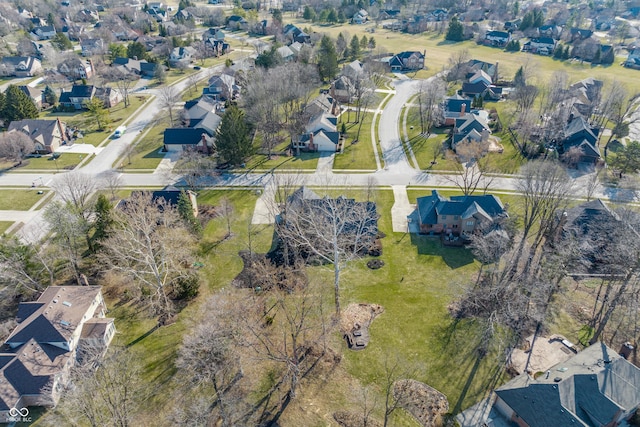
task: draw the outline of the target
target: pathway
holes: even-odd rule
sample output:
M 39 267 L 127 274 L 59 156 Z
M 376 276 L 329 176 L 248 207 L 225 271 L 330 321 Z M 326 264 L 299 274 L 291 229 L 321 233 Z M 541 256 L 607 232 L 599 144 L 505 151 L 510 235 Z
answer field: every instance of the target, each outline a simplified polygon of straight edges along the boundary
M 275 198 L 277 187 L 275 179 L 272 176 L 268 183 L 265 186 L 260 197 L 257 199 L 251 224 L 255 225 L 266 224 L 270 224 L 274 223 L 275 217 L 274 213 L 275 209 Z
M 406 189 L 406 185 L 391 185 L 394 195 L 394 203 L 391 210 L 393 232 L 418 232 L 412 228 L 415 228 L 418 224 L 408 223 L 407 218 L 415 209 L 415 206 L 412 206 L 409 201 Z

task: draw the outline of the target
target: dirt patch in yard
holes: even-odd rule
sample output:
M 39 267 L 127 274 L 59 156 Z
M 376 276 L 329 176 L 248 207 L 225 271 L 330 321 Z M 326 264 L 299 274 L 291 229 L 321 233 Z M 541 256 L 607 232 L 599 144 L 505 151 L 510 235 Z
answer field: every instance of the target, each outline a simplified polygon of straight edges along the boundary
M 426 384 L 410 379 L 406 379 L 394 382 L 394 394 L 399 397 L 401 406 L 415 417 L 422 426 L 427 427 L 438 427 L 442 426 L 442 417 L 449 411 L 449 404 L 445 395 Z
M 384 312 L 384 308 L 381 305 L 360 303 L 361 304 L 351 303 L 342 313 L 340 323 L 340 327 L 349 348 L 353 350 L 362 350 L 368 345 L 369 339 L 369 326 L 376 317 Z
M 342 427 L 362 427 L 364 424 L 363 414 L 347 411 L 340 411 L 333 414 L 336 422 Z M 380 423 L 370 418 L 366 420 L 366 426 L 371 427 L 379 427 L 382 425 Z

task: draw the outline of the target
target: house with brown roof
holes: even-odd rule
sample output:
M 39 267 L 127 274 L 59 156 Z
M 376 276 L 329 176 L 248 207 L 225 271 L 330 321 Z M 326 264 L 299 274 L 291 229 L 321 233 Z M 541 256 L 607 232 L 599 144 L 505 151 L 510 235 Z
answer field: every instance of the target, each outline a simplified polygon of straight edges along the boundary
M 35 57 L 27 56 L 5 56 L 0 62 L 0 76 L 17 77 L 33 77 L 43 72 L 41 61 Z
M 19 303 L 18 312 L 18 324 L 6 340 L 0 351 L 0 419 L 5 419 L 10 416 L 10 409 L 37 406 L 53 407 L 59 402 L 61 391 L 68 385 L 70 369 L 77 363 L 77 357 L 91 346 L 93 350 L 106 351 L 115 333 L 113 319 L 105 318 L 106 306 L 99 286 L 51 286 L 45 290 L 36 301 Z
M 49 154 L 54 152 L 62 145 L 67 144 L 70 140 L 67 130 L 66 124 L 58 119 L 47 120 L 43 119 L 24 119 L 17 121 L 12 121 L 8 127 L 7 132 L 22 132 L 28 136 L 35 144 L 35 152 L 41 154 Z

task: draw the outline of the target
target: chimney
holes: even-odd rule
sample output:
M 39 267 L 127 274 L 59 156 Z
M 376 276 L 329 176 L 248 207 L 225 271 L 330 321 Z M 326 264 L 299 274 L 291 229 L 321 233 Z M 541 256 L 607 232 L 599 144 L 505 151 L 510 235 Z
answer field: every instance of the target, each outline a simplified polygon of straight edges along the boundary
M 313 136 L 314 136 L 312 132 L 309 135 L 309 147 L 310 149 L 314 149 L 313 144 L 314 146 L 313 140 Z
M 460 113 L 460 117 L 463 117 L 465 115 L 466 111 L 466 103 L 462 103 Z

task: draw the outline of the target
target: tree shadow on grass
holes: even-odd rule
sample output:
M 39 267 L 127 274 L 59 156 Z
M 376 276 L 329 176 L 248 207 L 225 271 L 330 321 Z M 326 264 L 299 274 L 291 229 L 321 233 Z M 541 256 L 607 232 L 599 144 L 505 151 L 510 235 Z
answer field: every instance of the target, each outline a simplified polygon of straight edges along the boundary
M 151 329 L 132 341 L 125 346 L 128 348 L 138 343 L 144 339 L 149 336 L 160 327 L 157 323 Z
M 447 247 L 442 244 L 439 236 L 430 236 L 420 235 L 416 233 L 411 233 L 411 244 L 417 247 L 418 254 L 423 255 L 440 256 L 443 260 L 450 268 L 455 269 L 465 266 L 474 262 L 474 258 L 470 250 L 463 247 Z

